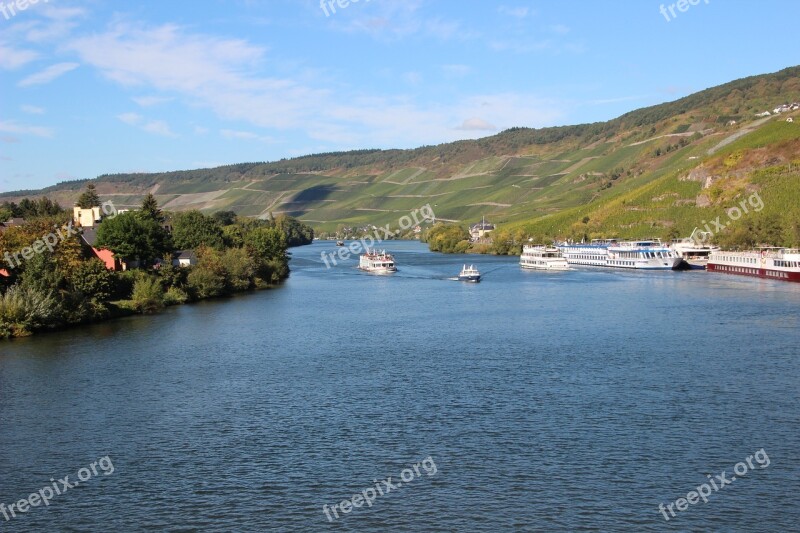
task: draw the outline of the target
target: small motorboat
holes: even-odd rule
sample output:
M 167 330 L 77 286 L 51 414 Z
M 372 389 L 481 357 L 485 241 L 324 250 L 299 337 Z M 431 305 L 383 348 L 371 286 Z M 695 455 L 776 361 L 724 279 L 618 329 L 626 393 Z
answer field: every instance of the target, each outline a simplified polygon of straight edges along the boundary
M 338 241 L 337 240 L 336 245 L 338 247 L 343 247 L 345 245 L 344 241 L 340 241 L 342 240 Z
M 464 265 L 457 279 L 458 281 L 462 281 L 467 282 L 476 283 L 480 282 L 481 278 L 480 272 L 472 265 L 468 266 Z

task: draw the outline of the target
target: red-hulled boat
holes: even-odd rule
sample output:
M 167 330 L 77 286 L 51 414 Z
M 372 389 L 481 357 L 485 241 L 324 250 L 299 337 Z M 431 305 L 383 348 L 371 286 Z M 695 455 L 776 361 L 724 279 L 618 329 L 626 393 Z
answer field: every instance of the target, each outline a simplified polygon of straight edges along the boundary
M 716 250 L 710 254 L 707 268 L 708 272 L 714 272 L 788 281 L 800 282 L 800 250 L 781 248 L 762 248 L 754 251 L 736 252 Z

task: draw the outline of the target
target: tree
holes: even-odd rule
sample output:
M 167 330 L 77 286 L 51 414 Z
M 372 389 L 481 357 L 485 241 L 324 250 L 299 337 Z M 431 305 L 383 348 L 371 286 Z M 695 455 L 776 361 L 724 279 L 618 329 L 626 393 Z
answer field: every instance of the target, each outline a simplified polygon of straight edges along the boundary
M 173 219 L 173 238 L 175 247 L 180 250 L 196 249 L 202 246 L 206 246 L 221 250 L 224 246 L 223 233 L 221 228 L 213 218 L 205 215 L 196 210 L 176 213 Z
M 229 290 L 233 292 L 246 290 L 252 287 L 256 273 L 257 265 L 253 257 L 249 254 L 247 249 L 241 248 L 229 248 L 222 254 L 221 259 L 223 265 L 227 273 L 227 279 L 229 286 Z
M 163 233 L 163 228 L 154 220 L 141 217 L 137 212 L 127 212 L 106 220 L 99 226 L 96 246 L 108 248 L 125 261 L 140 260 L 147 262 L 153 259 L 164 256 L 168 244 L 161 240 Z
M 152 193 L 148 193 L 143 200 L 140 212 L 141 216 L 154 220 L 161 224 L 165 223 L 165 218 L 163 213 L 161 210 L 155 197 Z
M 4 222 L 14 217 L 14 212 L 12 208 L 7 204 L 3 204 L 0 208 L 0 221 Z
M 105 302 L 110 299 L 114 291 L 114 287 L 115 277 L 114 273 L 108 270 L 103 262 L 95 258 L 83 262 L 71 272 L 70 279 L 73 290 L 85 298 L 90 298 L 100 302 Z
M 196 251 L 198 258 L 198 264 L 192 268 L 188 276 L 187 283 L 189 289 L 194 293 L 197 298 L 202 299 L 224 295 L 228 286 L 227 273 L 219 252 L 209 247 L 201 246 Z
M 79 197 L 77 202 L 77 206 L 83 209 L 88 209 L 100 206 L 101 203 L 94 184 L 90 183 L 86 186 L 86 191 Z
M 464 253 L 470 248 L 470 235 L 465 227 L 454 225 L 446 225 L 442 223 L 438 223 L 427 231 L 423 239 L 428 242 L 430 251 L 438 251 L 444 253 Z
M 245 235 L 244 241 L 246 246 L 251 249 L 255 258 L 261 260 L 278 259 L 284 257 L 287 248 L 285 234 L 276 228 L 256 228 Z
M 288 246 L 298 246 L 310 244 L 313 240 L 314 236 L 314 232 L 311 227 L 302 223 L 298 220 L 292 217 L 285 215 L 280 215 L 274 219 L 274 225 L 286 235 Z
M 286 237 L 283 232 L 276 228 L 261 227 L 252 230 L 246 234 L 244 239 L 246 247 L 250 252 L 256 263 L 258 277 L 265 283 L 276 283 L 288 275 L 288 266 Z
M 142 203 L 142 208 L 135 214 L 143 221 L 143 228 L 147 231 L 146 236 L 150 247 L 155 254 L 154 258 L 161 258 L 170 256 L 173 249 L 172 240 L 167 230 L 163 226 L 166 218 L 160 208 L 156 199 L 152 193 L 148 193 Z
M 228 226 L 233 225 L 236 221 L 237 216 L 235 211 L 217 211 L 211 216 L 222 226 Z

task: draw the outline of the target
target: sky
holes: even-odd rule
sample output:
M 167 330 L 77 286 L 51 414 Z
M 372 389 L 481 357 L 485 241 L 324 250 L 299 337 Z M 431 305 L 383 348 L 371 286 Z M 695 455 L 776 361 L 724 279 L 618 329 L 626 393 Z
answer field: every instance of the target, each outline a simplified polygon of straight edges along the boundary
M 800 22 L 800 3 L 795 0 L 691 0 L 697 4 L 651 0 L 550 0 L 546 1 L 430 0 L 197 0 L 190 1 L 0 0 L 0 192 L 40 188 L 67 180 L 94 178 L 102 174 L 180 170 L 247 162 L 270 161 L 313 153 L 369 148 L 408 148 L 492 135 L 510 127 L 542 127 L 608 120 L 635 109 L 668 101 L 742 77 L 772 72 L 800 64 L 797 27 Z

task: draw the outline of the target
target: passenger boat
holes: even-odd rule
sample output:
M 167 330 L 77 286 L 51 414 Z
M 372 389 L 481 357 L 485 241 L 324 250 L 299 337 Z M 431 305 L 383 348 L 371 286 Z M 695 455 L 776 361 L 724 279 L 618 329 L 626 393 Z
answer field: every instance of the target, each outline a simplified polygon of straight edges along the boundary
M 796 249 L 777 248 L 765 247 L 758 250 L 739 252 L 716 250 L 711 254 L 708 263 L 708 271 L 728 274 L 732 274 L 778 280 L 800 282 L 800 250 Z
M 569 270 L 569 265 L 562 252 L 559 248 L 553 246 L 535 245 L 525 245 L 520 259 L 520 266 L 524 269 L 549 270 Z
M 480 272 L 472 265 L 468 266 L 464 265 L 457 279 L 459 281 L 469 282 L 476 283 L 480 282 L 481 278 Z
M 397 270 L 393 256 L 385 251 L 367 250 L 368 251 L 360 256 L 359 269 L 373 273 L 392 273 L 397 271 Z
M 695 270 L 706 270 L 709 258 L 713 251 L 719 250 L 718 247 L 713 246 L 702 243 L 712 235 L 695 229 L 691 236 L 687 238 L 672 241 L 670 247 L 681 257 L 683 261 L 679 266 L 679 268 Z
M 596 239 L 589 244 L 563 244 L 559 246 L 569 265 L 593 266 L 632 269 L 655 270 L 668 270 L 675 269 L 683 260 L 671 249 L 659 240 L 624 241 L 620 242 L 613 240 L 600 240 Z
M 619 268 L 653 270 L 673 270 L 682 262 L 682 258 L 673 250 L 657 240 L 625 241 L 608 247 L 608 267 Z
M 564 258 L 570 266 L 574 265 L 583 266 L 595 266 L 604 267 L 608 266 L 608 247 L 618 242 L 613 239 L 609 240 L 605 239 L 595 239 L 588 243 L 563 243 L 556 246 L 562 253 Z

